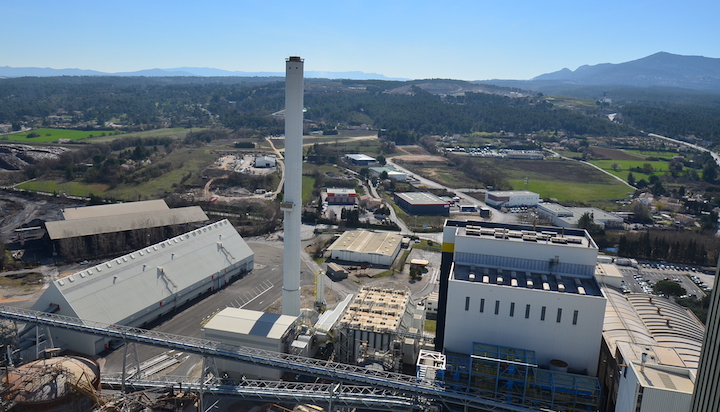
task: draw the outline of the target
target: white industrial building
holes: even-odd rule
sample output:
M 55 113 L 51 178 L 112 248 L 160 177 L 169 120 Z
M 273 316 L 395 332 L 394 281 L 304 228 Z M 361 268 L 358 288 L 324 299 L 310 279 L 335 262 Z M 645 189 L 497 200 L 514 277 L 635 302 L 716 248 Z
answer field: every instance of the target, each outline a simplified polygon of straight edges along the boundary
M 369 173 L 371 177 L 378 178 L 382 175 L 383 171 L 387 173 L 387 178 L 402 182 L 407 181 L 408 175 L 407 173 L 402 172 L 390 167 L 369 167 Z
M 496 208 L 503 207 L 536 207 L 539 203 L 540 199 L 539 194 L 529 191 L 487 191 L 485 199 L 486 204 Z
M 202 327 L 203 338 L 236 346 L 266 350 L 281 353 L 288 353 L 297 333 L 298 317 L 294 316 L 274 314 L 237 308 L 228 307 L 213 315 Z M 260 366 L 254 364 L 220 359 L 216 359 L 217 370 L 227 372 L 231 379 L 240 379 L 244 376 L 251 378 L 279 380 L 282 372 L 280 369 Z
M 140 327 L 173 310 L 192 299 L 221 288 L 234 278 L 252 271 L 255 255 L 229 221 L 223 220 L 82 270 L 52 282 L 35 304 L 33 310 L 50 312 L 79 318 L 85 321 Z M 78 333 L 62 329 L 52 329 L 52 335 L 55 346 L 87 354 L 94 355 L 107 348 L 109 343 L 107 338 Z
M 592 375 L 596 373 L 606 301 L 594 277 L 598 248 L 590 236 L 583 230 L 473 222 L 446 221 L 443 236 L 443 267 L 450 266 L 446 285 L 441 278 L 441 297 L 438 329 L 443 325 L 443 350 L 466 354 L 471 353 L 473 342 L 510 347 L 524 346 L 534 351 L 540 365 L 548 365 L 553 361 L 567 364 L 569 370 Z
M 254 163 L 254 167 L 259 168 L 269 168 L 276 167 L 276 158 L 273 156 L 260 156 L 255 158 Z
M 603 228 L 622 228 L 624 224 L 624 220 L 620 217 L 597 208 L 577 207 L 567 207 L 554 203 L 543 202 L 537 205 L 537 210 L 539 215 L 547 219 L 551 220 L 553 225 L 560 227 L 578 227 L 578 220 L 586 213 L 590 214 L 595 224 Z
M 678 412 L 690 412 L 693 393 L 705 329 L 699 321 L 684 308 L 665 298 L 643 294 L 625 294 L 611 287 L 604 287 L 603 291 L 608 300 L 603 329 L 603 344 L 601 354 L 599 376 L 601 384 L 606 394 L 605 409 L 620 412 L 647 412 L 664 410 Z
M 402 242 L 402 236 L 398 234 L 379 232 L 371 232 L 363 230 L 356 230 L 354 231 L 346 231 L 327 249 L 331 255 L 331 259 L 343 261 L 368 263 L 380 265 L 390 266 L 397 256 L 400 250 Z

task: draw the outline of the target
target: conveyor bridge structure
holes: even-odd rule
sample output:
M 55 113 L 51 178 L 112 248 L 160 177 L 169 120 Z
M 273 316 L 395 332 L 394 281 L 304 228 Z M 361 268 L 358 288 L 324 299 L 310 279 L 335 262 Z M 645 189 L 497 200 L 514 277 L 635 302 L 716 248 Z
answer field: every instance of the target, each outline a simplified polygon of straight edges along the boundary
M 538 410 L 481 398 L 472 393 L 470 388 L 453 389 L 445 388 L 439 383 L 425 382 L 411 375 L 367 369 L 362 367 L 252 348 L 232 345 L 214 341 L 125 326 L 86 321 L 73 317 L 0 305 L 0 318 L 36 325 L 43 325 L 122 340 L 127 343 L 142 344 L 187 352 L 210 358 L 219 358 L 276 368 L 294 373 L 342 383 L 338 388 L 349 388 L 343 397 L 361 400 L 383 399 L 401 409 L 406 407 L 416 410 L 426 410 L 438 408 L 442 410 L 459 411 L 528 412 Z M 200 391 L 228 395 L 238 394 L 243 387 L 261 394 L 260 388 L 269 384 L 265 380 L 258 387 L 223 385 L 217 381 L 201 380 L 197 384 Z M 271 400 L 277 399 L 279 392 L 293 397 L 290 387 L 277 386 L 266 399 Z M 325 387 L 326 401 L 335 402 L 339 395 Z M 153 385 L 148 383 L 149 387 L 159 387 L 157 383 Z M 311 389 L 313 384 L 303 384 Z M 141 383 L 133 381 L 133 386 Z M 166 387 L 174 383 L 168 382 Z

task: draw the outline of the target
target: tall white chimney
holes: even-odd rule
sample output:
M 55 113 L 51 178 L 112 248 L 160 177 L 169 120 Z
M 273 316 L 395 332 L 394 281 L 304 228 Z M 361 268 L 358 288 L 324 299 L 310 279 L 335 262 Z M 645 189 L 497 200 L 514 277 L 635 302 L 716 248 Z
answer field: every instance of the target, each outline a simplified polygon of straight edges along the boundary
M 301 295 L 300 288 L 301 209 L 302 201 L 302 145 L 303 123 L 304 64 L 302 58 L 295 56 L 291 56 L 286 61 L 285 118 L 285 169 L 284 198 L 281 208 L 284 213 L 283 287 L 282 294 L 282 315 L 299 316 Z

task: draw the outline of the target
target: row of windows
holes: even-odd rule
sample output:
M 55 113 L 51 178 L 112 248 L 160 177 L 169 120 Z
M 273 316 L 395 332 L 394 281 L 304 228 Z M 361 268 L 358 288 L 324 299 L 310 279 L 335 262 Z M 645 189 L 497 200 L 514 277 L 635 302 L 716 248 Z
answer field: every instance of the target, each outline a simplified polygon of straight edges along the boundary
M 547 313 L 547 306 L 541 306 L 540 313 L 540 320 L 545 322 Z M 525 319 L 529 319 L 531 315 L 531 305 L 526 303 L 524 315 Z M 500 300 L 495 300 L 494 309 L 494 315 L 500 315 Z M 509 311 L 509 317 L 515 317 L 515 302 L 510 302 Z M 572 325 L 577 325 L 579 313 L 579 310 L 573 310 Z M 556 323 L 562 323 L 562 308 L 557 308 Z M 479 313 L 485 313 L 485 299 L 481 297 L 480 302 Z M 470 311 L 470 297 L 468 296 L 465 300 L 465 311 Z
M 523 270 L 531 272 L 540 272 L 545 273 L 551 271 L 554 273 L 565 273 L 588 278 L 594 276 L 595 268 L 595 263 L 586 265 L 561 262 L 553 263 L 552 268 L 548 260 L 527 259 L 523 258 L 492 255 L 485 255 L 476 253 L 464 252 L 455 252 L 455 262 L 465 265 L 474 265 L 486 267 L 505 268 L 514 268 L 518 270 Z

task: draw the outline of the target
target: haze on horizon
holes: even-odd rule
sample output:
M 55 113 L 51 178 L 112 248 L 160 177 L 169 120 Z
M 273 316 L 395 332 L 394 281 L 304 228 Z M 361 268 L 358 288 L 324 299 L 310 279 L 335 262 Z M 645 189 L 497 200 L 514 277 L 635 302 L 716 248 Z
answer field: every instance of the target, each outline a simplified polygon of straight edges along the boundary
M 7 0 L 3 5 L 3 39 L 0 43 L 0 66 L 23 67 L 79 68 L 114 73 L 156 68 L 201 67 L 250 72 L 281 72 L 286 56 L 298 55 L 306 59 L 306 70 L 331 72 L 360 71 L 396 78 L 447 78 L 467 80 L 504 79 L 527 79 L 567 67 L 572 70 L 584 64 L 617 63 L 634 60 L 659 52 L 720 58 L 720 35 L 715 18 L 720 12 L 720 3 L 702 0 L 679 2 L 642 0 L 630 2 L 614 0 L 596 3 L 561 0 L 539 2 L 515 1 L 458 0 L 446 5 L 427 1 L 321 1 L 293 2 L 282 0 L 272 2 L 217 0 L 202 3 L 164 0 L 151 1 L 98 2 L 83 0 L 59 2 Z

